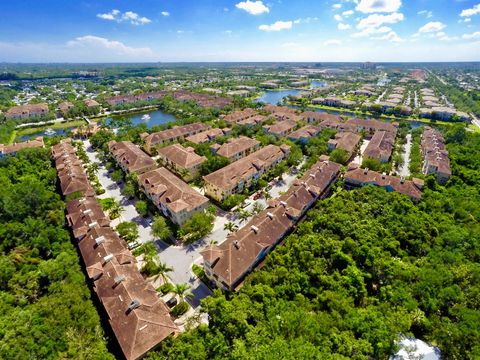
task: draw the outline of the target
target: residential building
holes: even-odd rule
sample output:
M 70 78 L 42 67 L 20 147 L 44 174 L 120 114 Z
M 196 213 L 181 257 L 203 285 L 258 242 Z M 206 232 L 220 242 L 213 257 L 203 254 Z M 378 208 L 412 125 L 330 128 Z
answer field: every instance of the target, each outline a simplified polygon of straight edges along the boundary
M 150 134 L 146 133 L 140 135 L 145 143 L 144 147 L 147 152 L 151 154 L 153 149 L 158 147 L 166 143 L 176 141 L 182 140 L 188 137 L 202 132 L 210 128 L 209 126 L 202 123 L 195 123 L 179 126 L 175 126 L 169 129 L 154 133 Z
M 338 115 L 331 114 L 326 112 L 316 111 L 307 111 L 302 113 L 301 112 L 300 117 L 304 120 L 305 120 L 309 123 L 320 123 L 327 120 L 330 121 L 334 120 L 338 122 L 343 122 L 344 118 Z
M 22 119 L 32 117 L 48 116 L 49 112 L 48 104 L 44 103 L 38 103 L 40 104 L 35 104 L 21 105 L 10 108 L 5 114 L 6 119 Z
M 337 97 L 328 97 L 326 98 L 316 98 L 312 100 L 312 104 L 317 105 L 323 105 L 333 107 L 339 107 L 350 108 L 355 106 L 357 104 L 353 101 L 347 100 Z
M 43 137 L 37 137 L 37 138 L 23 142 L 11 144 L 12 145 L 6 145 L 0 144 L 0 158 L 1 158 L 8 155 L 14 155 L 19 151 L 23 149 L 30 148 L 43 148 L 45 147 L 43 139 Z
M 193 135 L 186 137 L 186 139 L 184 140 L 191 142 L 195 144 L 200 144 L 212 141 L 216 139 L 217 137 L 224 136 L 228 135 L 231 131 L 231 129 L 227 128 L 219 129 L 221 128 L 212 128 L 214 129 L 209 129 Z
M 246 109 L 240 111 L 236 111 L 224 116 L 223 119 L 226 122 L 230 124 L 235 124 L 241 121 L 248 119 L 257 115 L 259 115 L 258 114 L 255 110 L 250 108 L 246 108 Z
M 168 93 L 165 91 L 161 91 L 157 92 L 143 93 L 135 95 L 121 95 L 112 97 L 105 99 L 106 103 L 110 106 L 115 106 L 125 104 L 130 104 L 143 101 L 151 101 L 163 98 Z
M 297 122 L 302 118 L 297 114 L 296 110 L 285 106 L 277 106 L 269 104 L 263 107 L 263 110 L 269 112 L 271 117 L 275 118 L 278 121 L 291 120 Z
M 173 96 L 177 101 L 192 101 L 196 103 L 201 107 L 208 108 L 224 108 L 228 106 L 232 105 L 232 100 L 228 98 L 201 93 L 195 93 L 185 90 L 174 91 Z
M 348 170 L 344 175 L 345 184 L 348 186 L 359 186 L 372 185 L 382 187 L 386 189 L 389 192 L 395 191 L 408 196 L 415 201 L 419 201 L 422 196 L 421 190 L 423 189 L 424 183 L 421 179 L 414 178 L 410 181 L 405 179 L 380 173 L 367 169 L 362 169 L 355 165 L 351 165 Z
M 288 135 L 288 139 L 304 144 L 308 142 L 311 138 L 317 136 L 320 132 L 322 129 L 318 126 L 310 125 L 306 125 L 292 132 Z
M 59 111 L 61 112 L 63 116 L 69 115 L 68 114 L 74 107 L 74 105 L 70 102 L 67 101 L 60 103 L 58 106 Z
M 91 108 L 100 107 L 100 105 L 96 100 L 90 99 L 86 99 L 85 98 L 84 103 L 87 107 L 87 108 Z
M 236 161 L 247 156 L 261 148 L 260 147 L 260 142 L 255 139 L 250 138 L 245 136 L 240 136 L 231 138 L 225 143 L 221 145 L 215 144 L 211 146 L 211 150 L 216 154 L 228 158 L 232 162 Z
M 165 168 L 159 168 L 143 174 L 138 177 L 140 188 L 146 195 L 158 208 L 162 213 L 176 224 L 181 225 L 190 218 L 195 213 L 205 210 L 208 206 L 209 202 L 207 198 L 193 189 Z
M 422 168 L 422 171 L 426 176 L 433 173 L 437 175 L 438 183 L 445 184 L 451 176 L 451 171 L 449 157 L 445 145 L 445 141 L 441 133 L 436 129 L 428 126 L 424 128 L 422 136 L 421 145 L 422 153 L 424 160 Z
M 275 136 L 283 137 L 291 133 L 295 128 L 297 124 L 297 122 L 293 120 L 288 119 L 281 121 L 277 122 L 272 125 L 267 125 L 263 127 L 264 131 L 270 134 L 277 135 Z
M 395 141 L 395 133 L 389 132 L 390 131 L 379 130 L 378 132 L 377 130 L 368 144 L 363 154 L 363 157 L 367 157 L 373 159 L 379 160 L 380 162 L 384 163 L 388 162 L 391 156 L 394 147 Z
M 340 175 L 340 165 L 327 161 L 319 161 L 300 179 L 296 181 L 285 194 L 269 202 L 267 208 L 251 219 L 244 227 L 228 236 L 226 241 L 219 245 L 212 245 L 206 248 L 201 254 L 204 260 L 204 268 L 206 276 L 220 288 L 230 291 L 238 289 L 246 275 L 255 268 L 276 245 L 281 241 L 284 236 L 293 230 L 296 224 L 310 207 L 320 198 L 326 196 L 331 186 Z
M 237 193 L 241 193 L 244 189 L 249 187 L 253 182 L 257 181 L 265 172 L 274 167 L 288 156 L 291 148 L 287 145 L 275 146 L 277 145 L 269 145 L 235 162 L 208 175 L 203 177 L 205 184 L 205 191 L 206 195 L 220 202 L 230 195 Z
M 339 126 L 339 131 L 345 131 L 360 132 L 365 131 L 369 135 L 373 135 L 376 131 L 381 130 L 394 133 L 396 134 L 397 130 L 399 124 L 395 122 L 393 123 L 388 122 L 384 122 L 372 119 L 366 119 L 354 118 L 345 122 L 343 125 Z
M 158 167 L 155 161 L 137 146 L 129 141 L 124 141 L 118 142 L 114 141 L 110 141 L 108 145 L 110 153 L 117 163 L 125 172 L 141 174 L 154 169 Z
M 335 138 L 329 140 L 327 145 L 329 150 L 332 151 L 337 148 L 345 150 L 349 154 L 349 158 L 352 156 L 359 143 L 361 139 L 361 136 L 355 133 L 349 132 L 341 132 L 336 134 L 335 133 Z
M 207 159 L 206 157 L 197 155 L 192 147 L 188 147 L 186 148 L 179 144 L 173 144 L 157 150 L 161 164 L 174 172 L 186 181 L 191 181 L 199 176 L 201 166 Z

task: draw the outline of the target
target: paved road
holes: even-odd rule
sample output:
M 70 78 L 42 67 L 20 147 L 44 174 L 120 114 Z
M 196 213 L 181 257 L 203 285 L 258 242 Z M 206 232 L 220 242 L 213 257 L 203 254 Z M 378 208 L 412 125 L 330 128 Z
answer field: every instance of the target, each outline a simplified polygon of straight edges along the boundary
M 410 162 L 410 157 L 412 141 L 412 136 L 410 133 L 406 135 L 406 142 L 403 147 L 404 152 L 403 153 L 403 164 L 401 168 L 399 170 L 399 175 L 404 177 L 408 177 L 410 174 L 409 166 Z
M 200 241 L 192 245 L 184 246 L 171 246 L 152 236 L 148 219 L 142 218 L 138 213 L 134 205 L 137 200 L 130 200 L 121 193 L 121 186 L 118 186 L 110 177 L 108 172 L 97 158 L 97 154 L 92 148 L 88 140 L 84 140 L 84 144 L 89 160 L 100 164 L 100 169 L 97 175 L 101 184 L 107 192 L 98 198 L 112 197 L 119 201 L 125 209 L 121 216 L 120 221 L 132 221 L 138 224 L 139 234 L 139 242 L 143 243 L 153 241 L 157 245 L 159 260 L 173 268 L 172 272 L 168 273 L 168 277 L 176 284 L 183 283 L 188 283 L 191 287 L 190 291 L 195 295 L 191 302 L 198 305 L 201 299 L 199 296 L 206 296 L 211 295 L 211 291 L 200 281 L 198 281 L 191 271 L 191 265 L 200 257 L 200 253 L 207 244 L 205 241 Z

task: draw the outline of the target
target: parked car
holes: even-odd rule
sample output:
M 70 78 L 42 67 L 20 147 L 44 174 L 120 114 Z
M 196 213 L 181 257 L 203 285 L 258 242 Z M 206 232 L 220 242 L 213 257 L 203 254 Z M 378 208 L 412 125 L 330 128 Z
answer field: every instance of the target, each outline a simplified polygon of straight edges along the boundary
M 177 305 L 178 302 L 176 298 L 174 297 L 170 299 L 166 302 L 166 303 L 169 308 L 172 308 Z
M 257 200 L 262 197 L 262 193 L 260 192 L 258 192 L 254 195 L 253 200 Z
M 250 202 L 252 201 L 246 200 L 244 202 L 239 205 L 239 207 L 244 208 L 250 205 L 252 203 Z
M 127 246 L 129 250 L 132 250 L 140 246 L 140 243 L 136 242 L 138 241 L 133 241 L 129 243 L 128 242 Z

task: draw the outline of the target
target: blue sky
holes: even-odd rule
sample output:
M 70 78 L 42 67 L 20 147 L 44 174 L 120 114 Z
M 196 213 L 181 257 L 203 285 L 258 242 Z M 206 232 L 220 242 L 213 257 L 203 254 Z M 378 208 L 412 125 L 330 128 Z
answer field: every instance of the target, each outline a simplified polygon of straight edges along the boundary
M 112 62 L 169 61 L 446 61 L 463 61 L 480 60 L 480 0 L 335 0 L 329 1 L 309 0 L 145 0 L 141 1 L 107 0 L 88 1 L 17 0 L 2 1 L 0 17 L 0 61 L 19 62 Z

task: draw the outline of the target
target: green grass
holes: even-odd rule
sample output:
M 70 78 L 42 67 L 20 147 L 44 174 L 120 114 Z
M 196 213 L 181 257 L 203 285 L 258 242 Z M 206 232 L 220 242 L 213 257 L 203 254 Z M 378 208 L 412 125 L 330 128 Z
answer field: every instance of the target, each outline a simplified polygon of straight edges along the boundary
M 476 133 L 480 133 L 480 127 L 477 126 L 473 124 L 469 124 L 467 127 L 467 128 Z

